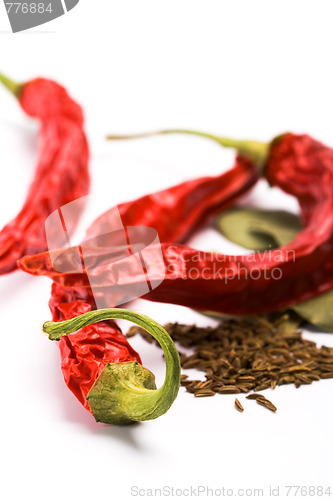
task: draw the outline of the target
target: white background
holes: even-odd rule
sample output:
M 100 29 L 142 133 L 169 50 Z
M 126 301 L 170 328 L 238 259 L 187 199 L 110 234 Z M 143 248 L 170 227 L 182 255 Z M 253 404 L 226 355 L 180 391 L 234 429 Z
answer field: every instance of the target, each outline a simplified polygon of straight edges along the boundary
M 104 140 L 105 133 L 127 133 L 166 127 L 189 127 L 235 137 L 267 140 L 284 131 L 305 132 L 333 146 L 332 2 L 296 1 L 143 1 L 82 0 L 68 15 L 38 29 L 15 35 L 10 34 L 4 6 L 0 5 L 1 70 L 21 82 L 40 75 L 61 81 L 84 107 L 91 150 L 92 193 L 96 195 L 83 219 L 83 225 L 114 204 L 198 175 L 217 174 L 231 165 L 234 154 L 204 140 L 180 136 L 112 144 Z M 234 409 L 234 395 L 196 400 L 182 389 L 169 413 L 155 421 L 121 428 L 97 424 L 76 400 L 62 381 L 57 347 L 41 334 L 41 324 L 50 317 L 47 304 L 51 285 L 47 278 L 34 278 L 19 272 L 0 279 L 1 329 L 1 452 L 5 461 L 0 488 L 5 499 L 132 498 L 130 487 L 153 488 L 166 485 L 182 488 L 201 485 L 217 488 L 265 488 L 265 498 L 269 497 L 269 487 L 280 485 L 280 498 L 286 498 L 284 485 L 330 485 L 333 495 L 332 464 L 332 381 L 328 380 L 298 389 L 286 385 L 266 394 L 279 407 L 276 415 L 241 397 L 246 410 L 242 415 Z M 13 97 L 0 89 L 1 226 L 14 216 L 22 205 L 36 160 L 38 127 L 21 112 Z M 162 322 L 177 320 L 209 325 L 212 320 L 181 307 L 138 301 L 131 306 Z M 159 350 L 135 338 L 131 344 L 140 351 L 144 364 L 156 373 L 159 384 L 163 379 L 163 361 Z M 260 205 L 297 207 L 294 202 L 261 185 L 250 198 Z M 194 241 L 203 248 L 229 250 L 227 244 L 210 230 Z M 333 347 L 333 336 L 312 331 L 306 336 Z

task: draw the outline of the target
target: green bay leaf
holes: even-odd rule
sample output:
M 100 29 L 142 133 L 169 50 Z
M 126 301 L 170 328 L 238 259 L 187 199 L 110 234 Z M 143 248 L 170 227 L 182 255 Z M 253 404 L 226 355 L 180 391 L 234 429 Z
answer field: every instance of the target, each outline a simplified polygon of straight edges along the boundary
M 286 211 L 266 210 L 255 209 L 250 207 L 238 207 L 220 215 L 217 219 L 216 224 L 218 230 L 230 241 L 251 250 L 258 251 L 262 251 L 279 247 L 287 244 L 291 242 L 302 228 L 301 222 L 297 216 Z M 332 289 L 314 298 L 299 303 L 288 308 L 298 314 L 298 316 L 322 330 L 333 333 L 333 289 Z
M 292 308 L 297 314 L 310 323 L 316 326 L 320 329 L 329 332 L 333 333 L 333 289 L 316 297 L 292 306 Z
M 219 231 L 229 240 L 248 249 L 263 251 L 271 248 L 275 248 L 290 243 L 301 229 L 302 225 L 298 216 L 282 210 L 263 210 L 246 207 L 238 207 L 220 215 L 217 219 L 216 224 Z

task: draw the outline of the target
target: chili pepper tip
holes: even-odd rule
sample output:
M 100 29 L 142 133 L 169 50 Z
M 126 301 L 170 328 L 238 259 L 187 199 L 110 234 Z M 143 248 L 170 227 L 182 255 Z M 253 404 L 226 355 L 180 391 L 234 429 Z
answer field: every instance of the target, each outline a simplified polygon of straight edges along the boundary
M 5 74 L 0 73 L 0 82 L 16 97 L 18 97 L 22 88 L 22 84 L 20 84 L 10 79 L 4 75 Z

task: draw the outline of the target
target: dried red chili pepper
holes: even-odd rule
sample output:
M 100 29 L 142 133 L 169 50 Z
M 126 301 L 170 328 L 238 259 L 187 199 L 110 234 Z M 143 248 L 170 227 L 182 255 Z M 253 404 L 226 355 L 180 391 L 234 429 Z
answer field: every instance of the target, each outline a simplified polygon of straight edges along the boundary
M 17 268 L 16 260 L 27 254 L 35 254 L 47 249 L 45 230 L 45 221 L 52 212 L 70 202 L 86 195 L 89 189 L 89 183 L 88 160 L 89 154 L 87 142 L 83 127 L 83 115 L 80 106 L 71 99 L 64 88 L 51 80 L 39 78 L 23 84 L 17 84 L 0 74 L 0 80 L 17 98 L 23 110 L 30 116 L 39 120 L 40 124 L 40 148 L 38 165 L 24 205 L 18 215 L 0 231 L 0 274 L 9 273 Z M 70 231 L 76 224 L 77 218 L 72 217 Z
M 174 269 L 167 276 L 163 283 L 145 297 L 153 300 L 162 301 L 171 296 L 175 303 L 200 307 L 208 307 L 214 310 L 239 314 L 266 312 L 314 297 L 333 287 L 333 150 L 306 135 L 296 135 L 290 133 L 277 138 L 269 145 L 254 143 L 257 157 L 264 166 L 264 175 L 272 186 L 277 186 L 287 193 L 296 197 L 299 203 L 304 227 L 293 242 L 277 250 L 264 253 L 237 257 L 201 254 L 198 262 L 198 252 L 189 248 L 168 246 L 163 249 L 167 269 Z M 237 146 L 237 142 L 191 131 L 169 130 L 158 133 L 192 133 L 213 139 L 227 146 Z M 189 277 L 189 267 L 193 276 L 198 276 L 197 285 L 185 282 Z M 277 268 L 281 273 L 281 279 L 265 278 Z M 195 291 L 197 287 L 207 300 L 203 306 Z M 179 257 L 173 266 L 174 255 Z M 221 287 L 221 280 L 227 283 Z M 246 147 L 252 144 L 245 142 Z
M 53 284 L 50 305 L 54 322 L 46 322 L 43 328 L 51 340 L 60 340 L 59 344 L 62 362 L 62 370 L 66 384 L 84 406 L 91 411 L 98 422 L 117 424 L 127 424 L 133 422 L 153 419 L 165 413 L 170 407 L 177 395 L 180 383 L 180 363 L 178 353 L 170 337 L 162 327 L 146 316 L 123 309 L 91 310 L 94 306 L 94 300 L 89 289 L 78 291 L 70 290 Z M 160 344 L 163 349 L 166 363 L 166 371 L 165 382 L 161 388 L 156 389 L 154 375 L 141 365 L 140 357 L 131 347 L 114 321 L 109 321 L 116 318 L 129 320 L 146 329 Z M 71 335 L 66 335 L 73 332 L 78 332 Z
M 305 135 L 286 134 L 273 141 L 269 148 L 265 163 L 264 174 L 271 184 L 298 198 L 304 228 L 293 242 L 278 249 L 263 253 L 256 253 L 245 256 L 230 256 L 197 251 L 184 245 L 164 243 L 162 247 L 166 270 L 166 275 L 162 284 L 145 296 L 149 300 L 179 304 L 186 306 L 235 314 L 263 313 L 291 305 L 316 296 L 332 288 L 333 284 L 333 150 Z M 50 275 L 53 279 L 72 286 L 85 286 L 85 276 L 76 274 L 71 275 L 61 275 L 50 268 L 46 255 L 41 255 L 21 262 L 22 269 L 32 273 Z M 164 220 L 154 219 L 154 197 L 146 199 L 150 224 L 158 231 L 163 228 Z M 184 235 L 189 230 L 184 221 Z M 177 213 L 177 199 L 173 200 Z M 209 201 L 203 209 L 208 211 Z M 135 217 L 131 217 L 131 224 L 135 223 Z M 154 257 L 153 247 L 151 253 L 151 261 Z M 186 211 L 182 213 L 186 222 Z M 150 261 L 146 253 L 145 262 Z M 129 284 L 133 277 L 128 276 Z M 116 274 L 116 265 L 112 270 Z M 272 275 L 277 268 L 278 272 Z

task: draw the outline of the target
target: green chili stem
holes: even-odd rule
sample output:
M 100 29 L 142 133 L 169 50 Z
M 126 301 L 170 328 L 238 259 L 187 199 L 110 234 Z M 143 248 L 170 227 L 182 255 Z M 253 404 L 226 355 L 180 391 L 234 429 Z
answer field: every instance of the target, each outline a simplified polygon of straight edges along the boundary
M 22 88 L 22 84 L 17 83 L 5 76 L 4 74 L 0 73 L 0 82 L 16 97 L 18 97 Z
M 163 130 L 132 135 L 113 135 L 107 136 L 107 140 L 119 140 L 136 139 L 168 134 L 184 134 L 200 136 L 214 141 L 225 147 L 236 149 L 239 153 L 249 157 L 259 165 L 261 165 L 265 162 L 268 152 L 269 144 L 255 141 L 243 140 L 236 140 L 224 137 L 216 136 L 216 135 L 203 132 L 191 130 L 175 129 L 166 129 L 168 130 Z
M 137 421 L 154 419 L 163 414 L 168 410 L 178 394 L 180 383 L 180 362 L 177 350 L 170 336 L 157 322 L 144 315 L 124 309 L 111 308 L 88 312 L 78 317 L 62 322 L 45 322 L 42 330 L 47 333 L 50 340 L 59 340 L 63 336 L 76 331 L 90 324 L 111 319 L 124 319 L 132 322 L 146 329 L 160 344 L 163 350 L 166 364 L 166 370 L 165 381 L 159 389 L 155 388 L 153 374 L 136 362 L 118 363 L 109 363 L 95 383 L 87 398 L 96 420 L 108 423 L 125 424 Z

